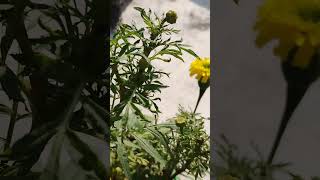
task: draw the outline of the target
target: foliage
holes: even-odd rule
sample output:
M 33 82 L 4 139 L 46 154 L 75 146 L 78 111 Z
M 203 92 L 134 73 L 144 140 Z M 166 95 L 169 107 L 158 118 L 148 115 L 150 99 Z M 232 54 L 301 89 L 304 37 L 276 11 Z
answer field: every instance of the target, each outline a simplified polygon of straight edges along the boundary
M 161 77 L 169 75 L 165 72 L 158 70 L 153 64 L 154 61 L 160 61 L 169 62 L 173 59 L 183 60 L 182 56 L 185 51 L 195 57 L 198 57 L 188 46 L 182 43 L 182 40 L 174 40 L 172 35 L 179 33 L 179 31 L 170 27 L 177 21 L 177 15 L 172 10 L 161 17 L 149 11 L 137 7 L 136 9 L 140 14 L 145 26 L 140 28 L 135 25 L 121 24 L 118 28 L 110 42 L 111 48 L 110 54 L 111 62 L 111 119 L 112 123 L 111 130 L 111 143 L 110 141 L 111 155 L 112 179 L 124 179 L 125 177 L 129 179 L 173 179 L 178 175 L 185 172 L 196 177 L 202 176 L 209 168 L 209 136 L 205 133 L 203 124 L 205 119 L 198 114 L 191 113 L 181 108 L 176 117 L 167 121 L 162 123 L 158 123 L 158 116 L 160 111 L 156 103 L 160 100 L 157 96 L 165 86 L 161 81 Z
M 292 180 L 304 180 L 304 178 L 298 174 L 294 173 L 289 170 L 290 163 L 280 163 L 268 164 L 261 153 L 258 149 L 256 145 L 253 145 L 253 150 L 257 152 L 257 157 L 250 157 L 239 155 L 238 148 L 235 144 L 231 144 L 227 138 L 223 134 L 221 137 L 222 142 L 215 142 L 215 148 L 216 146 L 215 154 L 217 157 L 216 161 L 220 160 L 222 165 L 213 165 L 213 175 L 219 179 L 217 180 L 257 180 L 255 179 L 263 180 L 261 179 L 270 180 L 276 180 L 275 174 L 282 173 Z M 315 176 L 310 178 L 312 180 L 316 180 L 320 178 Z
M 105 138 L 108 130 L 108 100 L 109 94 L 106 89 L 109 85 L 107 70 L 107 53 L 104 49 L 108 48 L 107 37 L 109 33 L 108 24 L 108 14 L 104 13 L 109 11 L 108 1 L 74 0 L 57 0 L 50 3 L 40 3 L 36 1 L 24 0 L 1 0 L 0 22 L 5 31 L 1 38 L 1 71 L 0 81 L 3 90 L 11 101 L 10 104 L 1 104 L 1 112 L 10 116 L 10 123 L 7 137 L 5 140 L 4 153 L 1 154 L 3 167 L 0 171 L 0 176 L 24 176 L 33 175 L 37 178 L 48 180 L 70 179 L 75 177 L 80 180 L 89 178 L 105 180 L 108 174 L 106 166 L 95 148 L 97 144 L 101 144 L 105 147 L 107 143 Z M 12 145 L 11 139 L 14 132 L 14 127 L 17 121 L 26 118 L 33 125 L 28 133 Z M 44 171 L 34 173 L 31 169 L 37 162 L 44 149 L 52 150 Z M 69 159 L 62 158 L 63 151 L 68 154 Z M 21 103 L 25 104 L 25 111 L 20 111 Z M 38 31 L 37 35 L 32 31 Z M 66 162 L 66 166 L 60 165 Z

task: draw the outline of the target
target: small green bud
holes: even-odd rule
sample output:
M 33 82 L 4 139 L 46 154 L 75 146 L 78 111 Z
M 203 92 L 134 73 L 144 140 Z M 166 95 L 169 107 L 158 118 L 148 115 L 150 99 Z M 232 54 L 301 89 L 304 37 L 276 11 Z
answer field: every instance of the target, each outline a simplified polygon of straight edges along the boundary
M 185 124 L 186 123 L 186 119 L 184 117 L 180 116 L 179 116 L 175 118 L 175 122 L 178 126 L 182 125 L 181 126 Z
M 142 58 L 138 63 L 140 64 L 138 65 L 140 69 L 144 70 L 145 69 L 149 66 L 149 62 L 144 58 Z
M 176 22 L 178 17 L 177 16 L 176 12 L 171 10 L 166 13 L 165 21 L 171 24 L 177 23 Z
M 120 167 L 116 167 L 115 171 L 119 174 L 123 173 L 122 172 L 122 169 Z

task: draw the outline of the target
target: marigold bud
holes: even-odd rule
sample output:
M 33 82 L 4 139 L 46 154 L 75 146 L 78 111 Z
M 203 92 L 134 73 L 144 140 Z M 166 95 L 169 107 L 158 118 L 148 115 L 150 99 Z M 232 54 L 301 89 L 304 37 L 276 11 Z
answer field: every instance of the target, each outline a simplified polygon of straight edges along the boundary
M 166 13 L 165 21 L 171 24 L 172 24 L 176 23 L 177 17 L 178 19 L 176 12 L 171 10 Z

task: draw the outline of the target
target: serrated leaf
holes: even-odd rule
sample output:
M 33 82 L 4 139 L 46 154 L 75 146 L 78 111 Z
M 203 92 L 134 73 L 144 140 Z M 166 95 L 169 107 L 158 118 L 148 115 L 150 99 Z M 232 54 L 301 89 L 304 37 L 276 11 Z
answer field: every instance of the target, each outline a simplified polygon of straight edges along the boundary
M 129 147 L 136 148 L 134 149 L 139 149 L 140 147 L 139 146 L 135 144 L 130 141 L 126 140 L 123 140 L 123 144 Z
M 131 129 L 137 128 L 140 127 L 140 122 L 136 114 L 135 113 L 134 107 L 133 109 L 131 102 L 130 104 L 129 102 L 125 109 L 126 113 L 124 117 L 125 118 L 125 122 L 128 128 Z
M 165 161 L 159 153 L 151 144 L 148 140 L 144 139 L 141 135 L 136 134 L 132 134 L 141 148 L 143 149 L 151 156 L 157 161 L 160 163 L 162 167 L 164 167 L 166 162 Z
M 153 136 L 157 138 L 160 142 L 166 149 L 169 154 L 172 155 L 171 149 L 170 148 L 168 144 L 169 144 L 169 142 L 165 135 L 161 133 L 161 132 L 154 128 L 148 127 L 145 129 L 150 132 Z
M 125 148 L 123 144 L 121 142 L 120 138 L 118 138 L 117 147 L 117 154 L 120 162 L 123 168 L 124 172 L 126 176 L 130 180 L 132 179 L 131 176 L 129 165 L 129 163 L 127 157 L 127 153 L 125 152 Z
M 123 110 L 120 115 L 121 117 L 121 123 L 125 125 L 130 129 L 133 129 L 141 127 L 141 121 L 139 121 L 137 114 L 136 116 L 136 111 L 133 107 L 131 101 L 129 101 L 125 106 L 123 109 Z

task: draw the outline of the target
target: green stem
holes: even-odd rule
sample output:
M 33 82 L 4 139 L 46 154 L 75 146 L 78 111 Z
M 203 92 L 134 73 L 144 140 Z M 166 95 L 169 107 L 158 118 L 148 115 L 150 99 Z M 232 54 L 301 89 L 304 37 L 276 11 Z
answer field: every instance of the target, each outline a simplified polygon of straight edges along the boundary
M 190 165 L 194 159 L 196 157 L 194 156 L 193 156 L 189 158 L 186 162 L 181 168 L 177 169 L 176 170 L 174 174 L 170 176 L 170 179 L 173 179 L 180 174 L 186 171 L 190 166 Z M 201 143 L 198 147 L 198 148 L 201 147 Z M 198 150 L 200 149 L 195 149 Z
M 270 153 L 268 159 L 267 164 L 271 165 L 278 148 L 281 140 L 288 124 L 291 117 L 303 97 L 309 86 L 302 86 L 296 85 L 289 83 L 287 87 L 287 93 L 285 110 L 280 124 L 278 129 L 277 134 L 275 139 Z
M 195 114 L 199 104 L 206 90 L 207 89 L 204 89 L 200 88 L 199 93 L 198 99 L 194 110 L 193 113 Z

